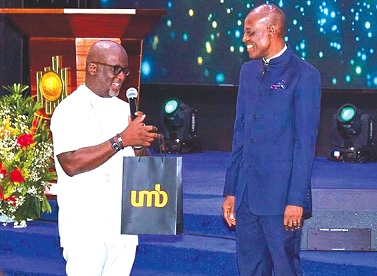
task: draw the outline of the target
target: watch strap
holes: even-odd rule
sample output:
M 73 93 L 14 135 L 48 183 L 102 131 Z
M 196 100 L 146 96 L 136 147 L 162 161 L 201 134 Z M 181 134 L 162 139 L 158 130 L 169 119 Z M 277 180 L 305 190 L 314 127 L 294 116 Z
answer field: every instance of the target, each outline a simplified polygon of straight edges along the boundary
M 123 141 L 120 134 L 118 133 L 117 132 L 117 137 L 119 145 L 120 145 L 121 149 L 124 149 Z
M 109 141 L 113 150 L 117 152 L 121 150 L 122 149 L 120 145 L 116 142 L 115 142 L 114 138 L 110 138 L 112 139 L 109 139 Z

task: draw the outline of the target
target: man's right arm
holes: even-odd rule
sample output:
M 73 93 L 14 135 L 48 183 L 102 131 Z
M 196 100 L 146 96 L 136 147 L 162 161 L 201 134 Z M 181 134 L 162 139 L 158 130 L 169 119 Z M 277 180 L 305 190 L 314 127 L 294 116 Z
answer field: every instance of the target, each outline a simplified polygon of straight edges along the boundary
M 104 141 L 103 143 L 93 146 L 81 148 L 73 151 L 65 152 L 58 154 L 57 158 L 62 168 L 67 175 L 72 176 L 95 169 L 110 159 L 116 152 L 112 147 L 110 141 Z M 141 145 L 145 147 L 149 147 L 153 141 L 160 135 L 156 133 L 157 129 L 156 127 L 148 125 L 147 127 L 143 122 L 145 116 L 137 118 L 129 124 L 129 126 L 121 133 L 120 133 L 124 147 Z M 115 132 L 113 139 L 117 139 Z

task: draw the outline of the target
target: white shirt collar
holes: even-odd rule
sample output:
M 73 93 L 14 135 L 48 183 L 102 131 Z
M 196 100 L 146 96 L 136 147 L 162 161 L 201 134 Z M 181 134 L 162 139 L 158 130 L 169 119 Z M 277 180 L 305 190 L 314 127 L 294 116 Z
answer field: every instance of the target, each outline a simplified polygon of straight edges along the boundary
M 286 51 L 287 47 L 287 45 L 285 44 L 282 50 L 275 55 L 270 58 L 267 59 L 263 58 L 263 60 L 265 64 L 269 64 L 270 60 L 274 58 L 276 58 L 280 56 Z

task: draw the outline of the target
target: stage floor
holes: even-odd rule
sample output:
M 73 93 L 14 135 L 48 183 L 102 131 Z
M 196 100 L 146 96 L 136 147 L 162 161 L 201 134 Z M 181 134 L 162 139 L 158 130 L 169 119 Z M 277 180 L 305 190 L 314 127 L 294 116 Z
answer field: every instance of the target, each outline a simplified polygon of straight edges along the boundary
M 308 249 L 309 229 L 371 229 L 370 244 L 372 250 L 377 252 L 377 163 L 347 163 L 330 161 L 325 158 L 316 158 L 314 164 L 312 178 L 313 210 L 313 217 L 305 222 L 303 232 L 302 249 Z M 230 152 L 203 152 L 205 153 L 182 154 L 170 154 L 166 156 L 182 156 L 183 160 L 183 206 L 185 217 L 191 221 L 184 227 L 190 232 L 197 232 L 205 234 L 209 232 L 214 235 L 234 237 L 234 233 L 228 232 L 222 220 L 223 189 L 227 163 Z M 209 230 L 197 223 L 197 216 L 201 218 L 208 217 L 213 224 Z M 53 193 L 57 192 L 55 188 Z
M 312 185 L 312 189 L 377 189 L 377 162 L 365 163 L 347 163 L 331 161 L 325 158 L 316 158 L 313 166 Z M 199 194 L 204 193 L 222 195 L 222 190 L 225 178 L 226 166 L 230 153 L 228 152 L 207 152 L 201 153 L 178 155 L 183 157 L 184 179 L 186 188 L 183 192 L 190 193 L 195 193 Z
M 313 217 L 305 222 L 303 232 L 302 249 L 307 250 L 310 237 L 308 233 L 309 229 L 341 229 L 345 231 L 352 229 L 370 229 L 370 250 L 377 251 L 377 163 L 347 163 L 330 161 L 325 158 L 316 158 L 314 164 L 312 178 L 313 208 Z M 204 214 L 216 216 L 222 216 L 221 207 L 223 200 L 222 195 L 227 163 L 230 152 L 207 152 L 181 155 L 183 159 L 183 177 L 184 209 L 187 214 Z M 338 245 L 336 249 L 347 250 L 347 246 L 341 244 L 348 241 L 339 235 Z
M 304 222 L 301 253 L 304 275 L 335 275 L 377 275 L 377 209 L 376 205 L 377 191 L 377 163 L 356 164 L 331 162 L 323 158 L 317 158 L 314 165 L 313 178 L 313 217 Z M 132 276 L 151 275 L 236 275 L 235 256 L 236 252 L 235 233 L 226 227 L 222 218 L 223 188 L 229 152 L 207 152 L 203 153 L 179 155 L 183 157 L 183 195 L 184 235 L 168 236 L 140 235 L 137 257 Z M 52 200 L 54 213 L 44 214 L 42 220 L 30 221 L 28 228 L 19 229 L 0 225 L 0 260 L 0 271 L 9 272 L 19 275 L 36 275 L 41 276 L 64 275 L 64 263 L 58 243 L 57 212 L 56 200 Z M 334 248 L 323 250 L 308 248 L 310 239 L 308 235 L 309 229 L 341 229 L 339 238 L 325 237 L 321 240 L 322 244 L 333 244 Z M 363 250 L 349 250 L 348 245 L 358 246 L 359 239 L 355 236 L 351 237 L 343 235 L 345 229 L 371 229 L 369 239 L 370 247 Z M 30 271 L 41 268 L 52 273 L 32 273 Z M 53 265 L 48 266 L 38 265 L 48 263 Z

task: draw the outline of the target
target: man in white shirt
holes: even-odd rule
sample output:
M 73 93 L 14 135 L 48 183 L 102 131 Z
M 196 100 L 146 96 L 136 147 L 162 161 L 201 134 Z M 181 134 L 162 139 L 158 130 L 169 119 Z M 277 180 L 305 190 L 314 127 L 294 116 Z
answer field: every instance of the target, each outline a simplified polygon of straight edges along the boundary
M 106 276 L 129 275 L 135 258 L 136 247 L 138 243 L 137 235 L 120 235 L 122 187 L 123 156 L 143 155 L 143 149 L 134 151 L 133 146 L 148 147 L 159 135 L 155 126 L 150 126 L 143 123 L 145 116 L 139 113 L 137 118 L 131 122 L 129 104 L 117 97 L 123 82 L 130 71 L 128 64 L 128 57 L 124 48 L 116 42 L 108 41 L 99 41 L 92 45 L 88 53 L 86 64 L 86 75 L 85 84 L 81 86 L 57 106 L 51 120 L 51 130 L 53 135 L 54 155 L 59 187 L 57 194 L 57 198 L 59 206 L 59 231 L 61 247 L 63 247 L 63 255 L 67 262 L 66 271 L 69 276 Z

